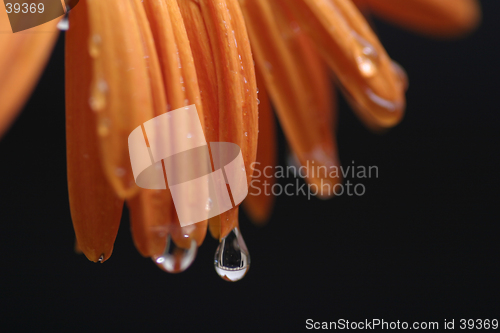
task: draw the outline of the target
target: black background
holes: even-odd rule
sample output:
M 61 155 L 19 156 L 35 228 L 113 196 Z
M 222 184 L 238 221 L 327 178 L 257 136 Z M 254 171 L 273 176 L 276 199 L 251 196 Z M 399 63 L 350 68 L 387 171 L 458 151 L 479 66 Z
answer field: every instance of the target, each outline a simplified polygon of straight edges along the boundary
M 328 201 L 298 197 L 279 197 L 269 226 L 256 228 L 242 214 L 241 229 L 252 256 L 252 266 L 248 275 L 239 283 L 228 283 L 218 277 L 213 268 L 213 255 L 218 242 L 207 236 L 192 267 L 182 274 L 170 275 L 158 269 L 151 260 L 142 258 L 133 246 L 126 212 L 110 261 L 96 265 L 73 251 L 74 239 L 66 189 L 64 110 L 64 42 L 62 37 L 37 88 L 17 121 L 0 143 L 1 164 L 0 169 L 0 324 L 5 330 L 124 331 L 302 331 L 308 318 L 320 321 L 373 319 L 417 321 L 500 318 L 499 303 L 499 167 L 499 102 L 500 50 L 498 41 L 500 2 L 484 0 L 484 23 L 474 35 L 460 41 L 438 41 L 418 36 L 376 20 L 377 30 L 390 55 L 407 69 L 410 79 L 407 114 L 401 125 L 382 136 L 367 132 L 341 99 L 338 138 L 342 164 L 373 165 L 379 166 L 380 178 L 362 181 L 368 189 L 363 197 L 342 196 Z M 286 149 L 282 135 L 280 141 L 280 163 L 285 164 Z

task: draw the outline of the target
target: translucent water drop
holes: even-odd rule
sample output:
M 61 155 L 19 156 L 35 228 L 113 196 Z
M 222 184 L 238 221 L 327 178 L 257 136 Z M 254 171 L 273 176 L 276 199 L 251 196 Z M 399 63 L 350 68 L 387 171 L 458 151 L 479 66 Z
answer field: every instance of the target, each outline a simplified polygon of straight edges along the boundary
M 106 105 L 106 94 L 108 90 L 108 86 L 107 82 L 103 79 L 101 79 L 96 82 L 94 87 L 92 90 L 92 94 L 90 98 L 89 99 L 89 104 L 91 108 L 94 112 L 98 112 L 104 109 Z
M 367 41 L 356 33 L 352 31 L 352 35 L 358 46 L 355 48 L 354 55 L 355 60 L 362 75 L 366 77 L 370 77 L 374 76 L 377 72 L 377 68 L 379 61 L 379 57 L 377 52 L 373 46 Z
M 98 127 L 98 132 L 99 136 L 104 137 L 108 135 L 109 133 L 110 122 L 109 119 L 105 118 L 103 118 L 99 120 Z
M 57 27 L 60 31 L 67 31 L 69 28 L 69 21 L 66 15 L 65 17 L 64 15 L 63 19 L 62 19 L 58 22 Z
M 116 168 L 115 172 L 116 176 L 121 177 L 123 177 L 124 176 L 126 172 L 125 169 L 119 167 L 117 168 Z
M 248 136 L 248 132 L 243 133 L 246 135 L 244 136 Z
M 192 138 L 192 134 L 190 133 L 188 133 L 187 136 L 187 138 Z
M 100 35 L 98 34 L 94 34 L 89 40 L 89 52 L 90 56 L 94 58 L 98 57 L 100 53 L 100 49 L 102 40 Z
M 213 203 L 211 199 L 209 198 L 208 197 L 207 202 L 205 207 L 206 211 L 210 211 L 212 209 L 213 205 Z
M 260 105 L 260 101 L 261 100 L 257 99 L 257 104 Z
M 101 255 L 98 260 L 100 263 L 103 263 L 104 259 L 104 254 L 101 254 Z
M 250 265 L 250 256 L 247 247 L 238 228 L 236 227 L 224 238 L 221 241 L 215 254 L 214 264 L 217 274 L 225 280 L 234 282 L 243 278 L 249 269 Z
M 159 267 L 166 271 L 170 273 L 179 273 L 184 271 L 191 265 L 194 260 L 196 256 L 197 250 L 197 245 L 195 240 L 191 240 L 191 245 L 189 249 L 184 249 L 177 246 L 173 241 L 170 235 L 168 235 L 166 248 L 163 254 L 153 259 Z

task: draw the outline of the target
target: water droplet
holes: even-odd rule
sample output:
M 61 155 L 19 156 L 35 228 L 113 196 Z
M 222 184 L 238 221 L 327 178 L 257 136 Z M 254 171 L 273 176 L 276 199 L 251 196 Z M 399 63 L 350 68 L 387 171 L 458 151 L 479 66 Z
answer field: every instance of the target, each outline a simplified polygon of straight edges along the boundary
M 89 40 L 89 52 L 90 56 L 94 58 L 98 57 L 100 53 L 100 49 L 102 40 L 100 35 L 98 34 L 93 34 Z
M 248 132 L 243 133 L 246 135 L 244 136 L 248 136 Z
M 258 87 L 257 88 L 256 92 L 258 95 L 260 91 Z
M 98 260 L 101 264 L 102 263 L 104 262 L 104 254 L 101 254 L 101 255 Z
M 109 119 L 105 118 L 103 118 L 99 120 L 98 128 L 98 132 L 99 136 L 104 137 L 108 135 L 109 133 L 110 122 Z
M 69 28 L 69 21 L 67 17 L 68 16 L 65 16 L 58 22 L 57 27 L 60 31 L 67 31 Z
M 234 282 L 243 278 L 249 269 L 250 265 L 250 256 L 247 247 L 238 228 L 236 227 L 224 238 L 221 241 L 215 254 L 214 263 L 215 269 L 218 275 L 222 277 L 225 280 Z
M 121 177 L 123 177 L 124 176 L 126 172 L 125 169 L 119 167 L 117 168 L 116 168 L 115 172 L 116 176 Z
M 187 136 L 187 138 L 192 138 L 192 134 L 190 133 L 188 133 Z
M 292 30 L 296 33 L 300 32 L 300 27 L 298 23 L 294 21 L 290 23 L 290 26 Z
M 213 206 L 213 203 L 210 197 L 209 199 L 208 197 L 205 209 L 208 211 L 210 211 L 211 210 Z
M 371 77 L 375 75 L 377 71 L 377 67 L 379 62 L 378 54 L 374 47 L 367 41 L 355 32 L 351 32 L 358 46 L 355 48 L 354 55 L 355 60 L 362 75 L 366 77 Z
M 108 86 L 107 82 L 103 79 L 99 79 L 97 83 L 97 89 L 101 92 L 107 92 L 108 88 Z
M 260 105 L 260 101 L 261 100 L 257 99 L 257 104 Z
M 184 249 L 177 246 L 172 240 L 170 235 L 168 235 L 166 248 L 163 254 L 153 259 L 159 267 L 166 271 L 170 273 L 179 273 L 184 271 L 191 265 L 194 260 L 196 256 L 197 250 L 197 245 L 195 240 L 191 240 L 191 245 L 189 249 Z
M 102 110 L 106 105 L 106 93 L 108 89 L 108 86 L 106 81 L 102 79 L 101 79 L 96 82 L 94 87 L 92 90 L 92 94 L 90 98 L 89 99 L 89 103 L 90 107 L 94 112 L 98 112 Z

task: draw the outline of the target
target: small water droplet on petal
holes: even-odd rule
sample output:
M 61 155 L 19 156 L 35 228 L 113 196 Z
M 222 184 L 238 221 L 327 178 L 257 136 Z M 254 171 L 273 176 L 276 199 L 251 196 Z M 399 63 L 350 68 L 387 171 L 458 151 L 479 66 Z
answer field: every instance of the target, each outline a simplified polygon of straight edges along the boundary
M 208 197 L 207 202 L 205 207 L 206 211 L 210 211 L 211 210 L 213 206 L 213 203 L 210 197 L 209 199 Z
M 126 172 L 124 168 L 119 168 L 121 167 L 117 168 L 116 168 L 115 172 L 116 176 L 121 177 L 123 177 L 124 176 Z
M 102 40 L 100 35 L 99 34 L 95 34 L 90 37 L 89 42 L 88 50 L 91 57 L 94 58 L 98 57 L 100 53 L 100 49 Z
M 69 28 L 69 21 L 67 17 L 68 16 L 65 16 L 58 22 L 57 27 L 60 31 L 67 31 Z
M 99 120 L 98 129 L 98 135 L 102 137 L 108 136 L 109 132 L 110 123 L 109 119 L 105 118 L 103 118 Z

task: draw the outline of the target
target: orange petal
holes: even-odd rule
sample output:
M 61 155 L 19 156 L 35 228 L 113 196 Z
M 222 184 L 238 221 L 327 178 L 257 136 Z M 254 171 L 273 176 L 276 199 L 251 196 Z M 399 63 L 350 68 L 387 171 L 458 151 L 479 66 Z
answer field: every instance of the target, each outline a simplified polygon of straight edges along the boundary
M 242 6 L 248 25 L 257 64 L 263 75 L 266 86 L 275 105 L 281 125 L 293 150 L 301 164 L 309 168 L 308 175 L 308 181 L 320 188 L 320 196 L 327 197 L 331 195 L 333 186 L 341 180 L 337 178 L 329 178 L 328 168 L 338 165 L 335 141 L 332 128 L 333 96 L 326 69 L 286 7 L 279 7 L 276 2 L 270 2 L 263 0 L 241 1 Z
M 88 43 L 90 53 L 93 59 L 93 80 L 90 104 L 97 116 L 97 126 L 100 142 L 102 159 L 107 177 L 119 196 L 123 198 L 131 197 L 137 192 L 138 188 L 135 184 L 130 162 L 128 148 L 128 136 L 134 129 L 153 117 L 153 104 L 145 52 L 137 18 L 130 1 L 116 0 L 88 0 L 89 22 L 91 33 Z
M 236 143 L 241 149 L 247 174 L 248 184 L 251 179 L 251 164 L 255 161 L 257 147 L 258 121 L 257 90 L 254 65 L 247 33 L 243 16 L 236 0 L 210 0 L 200 2 L 201 10 L 210 41 L 213 54 L 217 77 L 219 109 L 219 141 Z M 238 211 L 236 207 L 229 211 L 220 215 L 217 219 L 211 219 L 210 224 L 211 233 L 216 237 L 223 238 L 237 225 L 237 220 Z
M 178 0 L 178 4 L 181 11 L 190 43 L 197 75 L 204 115 L 205 126 L 204 131 L 207 142 L 219 142 L 219 112 L 217 90 L 217 78 L 215 65 L 213 55 L 207 30 L 204 22 L 199 3 L 194 1 Z
M 351 1 L 339 0 L 300 0 L 290 1 L 278 0 L 282 5 L 288 7 L 297 19 L 300 26 L 310 37 L 321 54 L 335 73 L 345 91 L 352 101 L 359 117 L 371 128 L 386 128 L 396 125 L 402 118 L 405 106 L 404 83 L 382 45 L 362 15 Z
M 138 195 L 126 202 L 130 211 L 131 229 L 134 243 L 139 252 L 146 257 L 151 257 L 163 253 L 166 245 L 167 227 L 172 218 L 173 208 L 172 199 L 168 190 L 161 190 L 139 189 Z M 151 86 L 152 99 L 154 107 L 154 116 L 157 116 L 167 111 L 167 101 L 164 93 L 165 89 L 159 60 L 150 26 L 143 6 L 140 0 L 132 0 L 131 2 L 140 30 L 141 37 L 143 44 Z
M 38 80 L 49 57 L 53 47 L 58 37 L 58 33 L 56 28 L 57 20 L 51 21 L 39 26 L 17 33 L 10 33 L 11 29 L 6 11 L 1 8 L 0 13 L 0 51 L 1 49 L 0 59 L 0 139 L 14 120 L 26 101 Z
M 165 93 L 169 102 L 168 109 L 173 110 L 195 103 L 202 127 L 206 118 L 204 114 L 193 57 L 186 29 L 176 0 L 152 0 L 144 2 L 144 7 L 149 20 L 161 66 L 163 79 L 165 83 Z M 175 243 L 180 247 L 190 247 L 192 238 L 196 240 L 199 245 L 205 237 L 207 225 L 206 221 L 197 223 L 191 227 L 181 228 L 175 212 L 173 203 L 169 193 L 168 199 L 165 197 L 163 205 L 168 207 L 171 217 L 162 217 L 167 212 L 165 207 L 156 214 L 155 218 L 161 220 Z
M 276 126 L 274 117 L 269 99 L 262 76 L 257 68 L 256 72 L 257 76 L 257 84 L 259 88 L 259 92 L 258 96 L 260 101 L 259 108 L 259 137 L 256 161 L 248 195 L 243 203 L 243 207 L 254 223 L 259 224 L 265 223 L 269 218 L 274 204 L 275 198 L 270 191 L 275 182 L 274 171 L 277 164 L 277 143 Z
M 71 213 L 79 250 L 84 252 L 88 259 L 95 262 L 107 260 L 111 255 L 120 222 L 123 205 L 123 200 L 118 199 L 106 178 L 101 166 L 97 135 L 95 131 L 96 123 L 94 112 L 90 108 L 88 101 L 90 94 L 92 69 L 91 60 L 88 52 L 82 51 L 82 45 L 87 45 L 89 34 L 87 7 L 86 1 L 72 11 L 70 18 L 70 28 L 66 35 L 66 129 L 67 151 L 68 185 Z
M 460 36 L 469 32 L 476 28 L 481 20 L 481 9 L 479 1 L 475 0 L 407 0 L 403 1 L 397 0 L 362 0 L 362 3 L 367 5 L 370 9 L 380 17 L 409 29 L 419 32 L 435 36 L 450 37 Z

